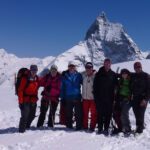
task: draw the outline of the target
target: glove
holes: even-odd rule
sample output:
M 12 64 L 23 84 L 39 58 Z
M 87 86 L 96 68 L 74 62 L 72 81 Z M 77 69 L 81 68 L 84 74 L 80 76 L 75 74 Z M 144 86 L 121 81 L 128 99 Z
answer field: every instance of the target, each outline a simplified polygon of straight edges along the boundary
M 142 100 L 140 104 L 141 107 L 146 107 L 147 105 L 147 101 L 146 100 Z
M 63 99 L 60 100 L 60 101 L 63 106 L 67 105 L 66 104 L 66 101 Z
M 44 95 L 44 91 L 42 91 L 41 93 L 42 97 Z
M 51 89 L 51 85 L 50 85 L 46 87 L 45 88 L 47 92 L 48 90 L 48 93 Z
M 20 110 L 23 110 L 24 109 L 24 105 L 25 104 L 21 103 L 19 105 Z

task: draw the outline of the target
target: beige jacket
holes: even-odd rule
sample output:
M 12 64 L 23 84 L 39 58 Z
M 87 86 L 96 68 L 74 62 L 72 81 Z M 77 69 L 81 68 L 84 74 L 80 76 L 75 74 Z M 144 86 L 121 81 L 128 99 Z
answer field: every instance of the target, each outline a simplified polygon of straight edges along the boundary
M 94 99 L 93 92 L 93 85 L 95 74 L 97 72 L 93 72 L 93 75 L 89 76 L 87 76 L 86 72 L 83 72 L 82 75 L 83 79 L 82 92 L 82 98 L 88 100 L 93 100 Z

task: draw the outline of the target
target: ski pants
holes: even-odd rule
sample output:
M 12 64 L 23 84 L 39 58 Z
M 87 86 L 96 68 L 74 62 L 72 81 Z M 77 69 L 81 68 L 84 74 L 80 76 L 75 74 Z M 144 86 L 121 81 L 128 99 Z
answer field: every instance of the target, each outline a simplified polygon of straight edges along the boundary
M 95 102 L 94 100 L 85 100 L 84 98 L 83 103 L 83 127 L 84 129 L 88 129 L 88 119 L 89 121 L 88 117 L 89 119 L 89 115 L 90 113 L 91 120 L 90 125 L 90 129 L 95 129 L 97 121 L 97 114 Z
M 144 128 L 144 119 L 146 108 L 147 107 L 140 106 L 140 103 L 142 99 L 140 98 L 142 97 L 134 97 L 133 99 L 132 106 L 136 121 L 136 125 L 137 129 L 143 130 Z
M 19 124 L 19 132 L 25 132 L 26 128 L 30 128 L 30 126 L 35 117 L 36 110 L 37 104 L 35 103 L 26 103 L 22 104 L 22 107 L 20 107 L 21 115 L 21 116 Z
M 53 101 L 47 100 L 42 98 L 41 102 L 40 113 L 38 120 L 37 127 L 39 127 L 43 126 L 46 116 L 46 114 L 48 110 L 49 106 L 50 107 L 49 111 L 48 122 L 48 127 L 54 127 L 55 117 L 56 110 L 58 105 L 58 101 Z
M 73 120 L 72 122 L 73 118 L 73 109 L 75 112 L 75 117 L 76 125 L 76 129 L 81 129 L 82 127 L 82 104 L 81 100 L 66 100 L 66 127 L 69 128 L 73 128 L 73 124 L 72 126 Z
M 98 130 L 100 131 L 104 130 L 108 131 L 110 123 L 110 122 L 112 115 L 112 108 L 113 106 L 111 102 L 109 103 L 101 103 L 97 104 L 97 108 L 98 118 Z
M 131 103 L 126 97 L 126 101 L 124 98 L 125 97 L 120 96 L 118 99 L 118 100 L 115 104 L 113 114 L 113 116 L 119 130 L 122 131 L 122 130 L 126 132 L 126 131 L 130 131 L 131 129 L 129 117 L 129 111 L 131 107 Z
M 129 117 L 129 111 L 131 107 L 130 102 L 128 101 L 122 101 L 121 104 L 121 116 L 122 130 L 125 131 L 130 131 L 131 129 Z
M 60 113 L 59 111 L 60 115 L 60 119 L 59 117 L 60 120 L 59 121 L 61 125 L 66 125 L 66 112 L 65 114 L 66 110 L 65 106 L 66 108 L 66 104 L 65 100 L 63 101 L 61 101 L 60 104 Z

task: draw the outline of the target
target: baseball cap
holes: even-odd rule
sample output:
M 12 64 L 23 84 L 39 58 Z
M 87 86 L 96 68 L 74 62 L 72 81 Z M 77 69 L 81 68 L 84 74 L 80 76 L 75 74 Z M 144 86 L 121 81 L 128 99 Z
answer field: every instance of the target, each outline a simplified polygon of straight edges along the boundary
M 37 65 L 34 65 L 34 64 L 30 66 L 30 70 L 33 71 L 38 71 L 38 69 Z
M 93 68 L 93 66 L 92 62 L 87 62 L 85 66 L 85 68 Z
M 58 67 L 57 66 L 53 64 L 50 69 L 51 70 L 58 70 Z
M 68 66 L 76 66 L 76 63 L 73 61 L 69 61 Z

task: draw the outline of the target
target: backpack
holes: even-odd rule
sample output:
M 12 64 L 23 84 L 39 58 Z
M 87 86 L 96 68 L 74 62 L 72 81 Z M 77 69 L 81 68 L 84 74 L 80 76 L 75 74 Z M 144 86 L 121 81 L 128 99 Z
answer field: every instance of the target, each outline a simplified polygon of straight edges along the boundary
M 26 68 L 23 68 L 19 69 L 19 70 L 16 77 L 15 78 L 15 94 L 18 95 L 18 91 L 21 81 L 22 78 L 25 77 L 27 78 L 27 82 L 28 81 L 29 73 L 30 75 L 30 70 Z M 28 82 L 26 84 L 26 88 L 28 86 Z

